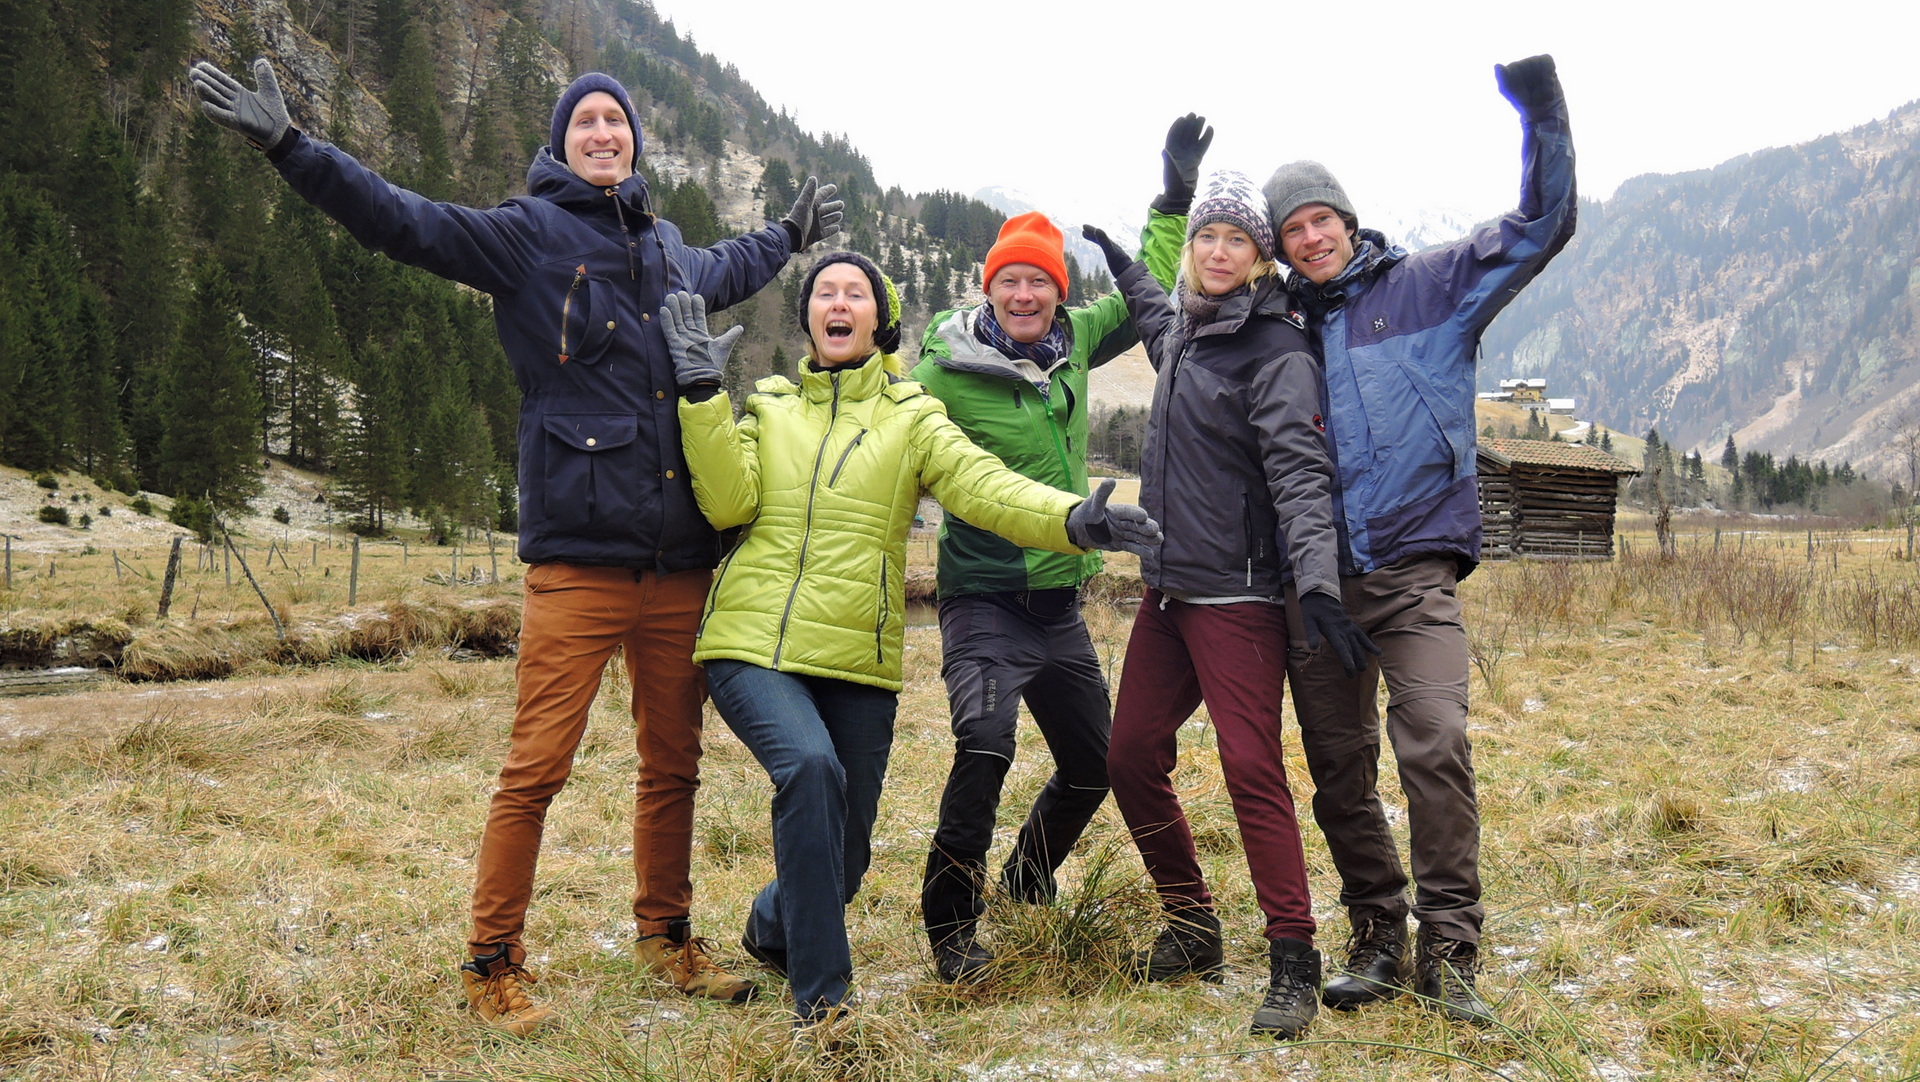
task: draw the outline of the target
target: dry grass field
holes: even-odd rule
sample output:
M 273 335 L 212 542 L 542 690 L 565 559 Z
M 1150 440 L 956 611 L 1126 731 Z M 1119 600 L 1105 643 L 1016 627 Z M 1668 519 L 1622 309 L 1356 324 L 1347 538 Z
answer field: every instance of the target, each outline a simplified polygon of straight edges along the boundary
M 842 1052 L 822 1060 L 792 1046 L 781 993 L 739 1008 L 686 1000 L 631 969 L 629 826 L 634 751 L 612 675 L 549 828 L 528 933 L 541 994 L 564 1020 L 527 1041 L 494 1036 L 457 1009 L 472 855 L 510 718 L 512 661 L 450 659 L 423 631 L 410 650 L 280 653 L 257 599 L 199 571 L 199 612 L 154 628 L 151 593 L 91 556 L 0 594 L 0 627 L 119 620 L 136 643 L 165 631 L 203 644 L 250 634 L 221 680 L 121 683 L 54 697 L 0 699 L 0 930 L 15 966 L 0 987 L 0 1079 L 967 1079 L 1182 1079 L 1920 1079 L 1920 577 L 1884 535 L 1722 534 L 1716 551 L 1707 526 L 1664 561 L 1649 536 L 1612 564 L 1490 564 L 1463 585 L 1476 653 L 1472 725 L 1484 812 L 1488 988 L 1507 1024 L 1485 1032 L 1449 1025 L 1405 1002 L 1319 1017 L 1305 1043 L 1278 1046 L 1244 1032 L 1264 987 L 1264 946 L 1208 727 L 1188 727 L 1178 779 L 1222 907 L 1233 971 L 1223 985 L 1131 986 L 1117 962 L 1157 930 L 1140 866 L 1109 803 L 1067 868 L 1056 906 L 993 905 L 985 929 L 1005 962 L 985 983 L 953 989 L 932 980 L 917 911 L 918 878 L 950 749 L 934 629 L 909 632 L 908 678 L 872 874 L 850 910 L 858 996 Z M 697 830 L 695 924 L 730 961 L 749 895 L 772 872 L 766 777 L 712 717 Z M 368 615 L 340 614 L 339 575 L 275 573 L 267 591 L 296 628 L 511 605 L 518 585 L 438 586 L 420 557 L 361 583 Z M 1001 819 L 1007 838 L 1047 772 L 1040 740 L 1028 729 Z M 1324 949 L 1337 952 L 1346 928 L 1322 842 L 1307 830 Z M 1088 619 L 1117 679 L 1130 612 L 1100 605 Z M 1298 757 L 1289 764 L 1302 804 L 1310 786 Z

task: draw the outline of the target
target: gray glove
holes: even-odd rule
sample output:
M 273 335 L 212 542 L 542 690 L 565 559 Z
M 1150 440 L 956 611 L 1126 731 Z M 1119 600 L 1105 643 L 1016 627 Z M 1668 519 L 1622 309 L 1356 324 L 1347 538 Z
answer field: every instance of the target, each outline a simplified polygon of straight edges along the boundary
M 709 334 L 704 298 L 683 290 L 666 295 L 660 314 L 663 330 L 675 369 L 676 383 L 682 392 L 701 385 L 716 385 L 720 383 L 731 346 L 745 331 L 744 325 L 737 325 L 715 338 Z
M 258 90 L 249 90 L 231 76 L 206 61 L 200 61 L 189 67 L 188 78 L 204 113 L 216 123 L 242 134 L 258 149 L 268 149 L 277 145 L 292 125 L 271 64 L 264 56 L 252 62 Z
M 789 231 L 795 253 L 838 234 L 844 210 L 844 201 L 831 199 L 837 192 L 836 184 L 819 184 L 817 177 L 809 176 L 801 188 L 789 213 L 781 222 Z
M 1195 195 L 1200 165 L 1213 137 L 1213 129 L 1206 125 L 1205 118 L 1189 113 L 1173 122 L 1168 131 L 1163 152 L 1163 193 L 1152 202 L 1152 208 L 1168 215 L 1186 215 Z
M 1115 484 L 1114 480 L 1106 479 L 1092 494 L 1069 512 L 1065 525 L 1069 540 L 1080 548 L 1130 552 L 1142 556 L 1148 555 L 1163 541 L 1159 525 L 1140 507 L 1130 504 L 1108 505 L 1107 500 Z
M 1541 54 L 1495 67 L 1496 82 L 1502 95 L 1528 120 L 1539 119 L 1563 99 L 1563 94 L 1552 55 Z

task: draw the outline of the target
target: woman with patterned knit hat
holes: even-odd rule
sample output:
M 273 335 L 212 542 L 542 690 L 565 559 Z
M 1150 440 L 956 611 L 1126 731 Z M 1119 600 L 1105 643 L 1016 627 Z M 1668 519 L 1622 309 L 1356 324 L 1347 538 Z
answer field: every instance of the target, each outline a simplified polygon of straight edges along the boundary
M 1137 506 L 1106 504 L 1107 488 L 1087 498 L 1026 479 L 968 440 L 937 400 L 900 374 L 900 303 L 891 283 L 863 255 L 839 251 L 820 258 L 802 283 L 798 316 L 811 344 L 798 384 L 779 375 L 760 381 L 737 421 L 719 382 L 739 327 L 712 338 L 699 297 L 676 293 L 660 311 L 679 383 L 683 447 L 699 508 L 716 529 L 746 528 L 714 577 L 693 658 L 705 666 L 714 706 L 774 781 L 773 834 L 777 876 L 755 897 L 742 942 L 749 953 L 790 979 L 799 1026 L 826 1020 L 843 1004 L 853 972 L 843 913 L 865 871 L 902 677 L 905 541 L 923 487 L 966 518 L 1021 544 L 1065 552 L 1121 548 L 1146 553 L 1158 539 L 1157 528 Z
M 1216 981 L 1224 963 L 1221 929 L 1181 804 L 1171 783 L 1180 728 L 1201 704 L 1207 706 L 1269 944 L 1270 989 L 1252 1020 L 1252 1032 L 1289 1040 L 1301 1035 L 1317 1012 L 1320 968 L 1301 838 L 1285 770 L 1279 723 L 1289 641 L 1288 606 L 1296 607 L 1306 650 L 1326 643 L 1351 668 L 1371 645 L 1345 612 L 1339 592 L 1329 457 L 1318 422 L 1319 376 L 1312 347 L 1274 261 L 1273 231 L 1259 189 L 1241 174 L 1213 174 L 1190 213 L 1179 278 L 1172 299 L 1101 231 L 1087 226 L 1086 235 L 1101 246 L 1158 375 L 1141 463 L 1142 503 L 1162 524 L 1165 542 L 1140 563 L 1147 590 L 1131 631 L 1114 716 L 1108 763 L 1113 794 L 1160 896 L 1168 921 L 1152 946 L 1136 956 L 1136 976 L 1153 981 L 1194 973 Z

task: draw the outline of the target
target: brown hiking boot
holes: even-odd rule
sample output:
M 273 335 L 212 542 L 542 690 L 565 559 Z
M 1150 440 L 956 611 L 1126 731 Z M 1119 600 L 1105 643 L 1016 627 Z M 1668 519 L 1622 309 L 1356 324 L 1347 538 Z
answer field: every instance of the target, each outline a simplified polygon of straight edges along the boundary
M 670 921 L 668 933 L 640 936 L 634 947 L 636 963 L 644 970 L 662 978 L 685 994 L 741 1003 L 753 997 L 758 987 L 751 981 L 728 973 L 715 964 L 709 956 L 711 941 L 690 936 L 690 921 L 684 918 Z
M 554 1011 L 533 1002 L 526 994 L 525 986 L 538 982 L 535 975 L 510 959 L 509 946 L 503 943 L 486 955 L 477 955 L 459 967 L 469 1005 L 488 1025 L 517 1036 L 528 1036 L 553 1017 Z

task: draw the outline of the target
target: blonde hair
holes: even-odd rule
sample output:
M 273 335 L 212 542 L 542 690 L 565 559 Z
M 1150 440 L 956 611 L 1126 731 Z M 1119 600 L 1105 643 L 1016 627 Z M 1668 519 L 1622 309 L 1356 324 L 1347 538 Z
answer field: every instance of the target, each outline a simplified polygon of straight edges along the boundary
M 1191 239 L 1183 246 L 1180 259 L 1179 273 L 1180 281 L 1190 289 L 1198 289 L 1196 284 L 1200 279 L 1200 270 Z M 1282 272 L 1277 262 L 1267 258 L 1257 258 L 1249 269 L 1246 279 L 1240 284 L 1250 286 L 1269 276 L 1279 276 Z

